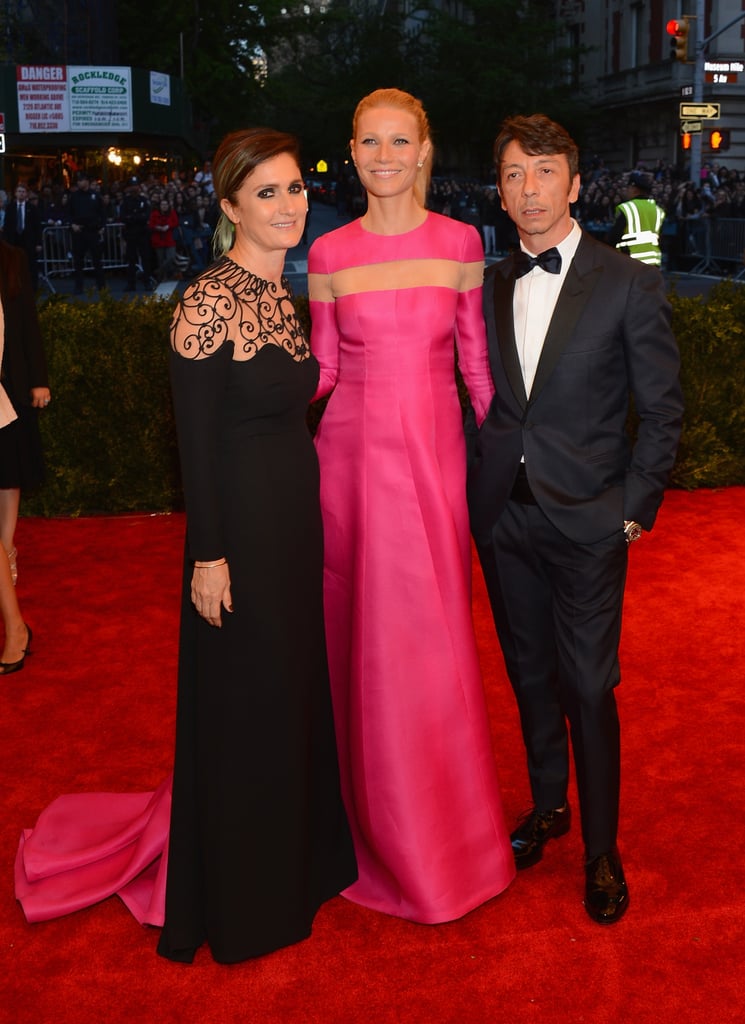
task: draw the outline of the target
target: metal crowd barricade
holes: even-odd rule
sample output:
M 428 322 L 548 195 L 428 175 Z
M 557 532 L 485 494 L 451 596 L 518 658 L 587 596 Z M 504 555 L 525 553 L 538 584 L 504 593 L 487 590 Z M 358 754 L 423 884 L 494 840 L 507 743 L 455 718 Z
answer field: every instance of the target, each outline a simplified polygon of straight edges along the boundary
M 702 259 L 692 268 L 691 273 L 698 274 L 716 274 L 729 273 L 732 268 L 728 267 L 725 271 L 721 264 L 736 264 L 739 269 L 732 279 L 737 280 L 745 279 L 745 219 L 723 218 L 703 218 L 706 226 L 705 237 L 705 249 Z
M 66 225 L 44 227 L 42 235 L 42 254 L 40 262 L 39 276 L 52 293 L 56 291 L 50 279 L 54 276 L 66 276 L 73 272 L 71 229 Z
M 126 248 L 122 235 L 123 224 L 119 223 L 108 223 L 104 229 L 102 250 L 102 265 L 104 270 L 111 269 L 121 269 L 127 267 Z M 87 258 L 86 263 L 87 268 L 93 266 Z
M 42 235 L 42 253 L 40 261 L 39 277 L 53 294 L 56 290 L 51 279 L 56 276 L 68 276 L 74 272 L 74 265 L 72 251 L 72 230 L 68 224 L 44 227 Z M 111 223 L 104 226 L 102 238 L 102 266 L 104 270 L 121 269 L 127 267 L 126 248 L 123 240 L 121 223 Z M 84 269 L 89 271 L 93 266 L 90 256 L 86 254 Z
M 712 226 L 712 258 L 716 261 L 720 261 L 738 264 L 739 270 L 733 279 L 738 280 L 745 278 L 745 219 L 735 219 L 723 218 L 714 220 Z

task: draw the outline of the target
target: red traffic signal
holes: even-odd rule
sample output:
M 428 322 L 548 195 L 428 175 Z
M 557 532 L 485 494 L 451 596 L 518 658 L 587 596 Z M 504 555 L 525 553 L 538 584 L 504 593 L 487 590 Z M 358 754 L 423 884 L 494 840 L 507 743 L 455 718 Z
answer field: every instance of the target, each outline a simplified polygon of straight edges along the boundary
M 730 131 L 727 129 L 715 129 L 710 132 L 709 139 L 710 148 L 714 151 L 720 151 L 729 149 L 730 141 Z
M 666 29 L 667 33 L 672 37 L 670 53 L 671 58 L 685 62 L 687 61 L 688 49 L 689 19 L 685 16 L 682 21 L 674 20 L 667 21 Z

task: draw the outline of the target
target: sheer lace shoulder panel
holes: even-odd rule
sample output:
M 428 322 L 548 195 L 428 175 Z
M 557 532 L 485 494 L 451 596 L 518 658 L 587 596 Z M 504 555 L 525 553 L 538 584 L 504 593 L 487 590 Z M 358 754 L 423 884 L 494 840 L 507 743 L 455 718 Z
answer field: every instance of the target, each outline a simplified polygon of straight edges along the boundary
M 201 359 L 211 356 L 227 341 L 234 343 L 233 358 L 240 361 L 252 359 L 266 344 L 281 348 L 298 362 L 310 357 L 310 349 L 294 306 L 289 283 L 283 277 L 281 288 L 247 271 L 228 258 L 224 257 L 188 287 L 175 313 L 171 326 L 171 345 L 174 351 L 189 359 Z
M 231 295 L 213 279 L 201 278 L 188 286 L 175 312 L 170 328 L 171 347 L 179 355 L 192 359 L 202 359 L 210 356 L 220 349 L 228 338 L 228 322 L 235 312 L 235 302 Z

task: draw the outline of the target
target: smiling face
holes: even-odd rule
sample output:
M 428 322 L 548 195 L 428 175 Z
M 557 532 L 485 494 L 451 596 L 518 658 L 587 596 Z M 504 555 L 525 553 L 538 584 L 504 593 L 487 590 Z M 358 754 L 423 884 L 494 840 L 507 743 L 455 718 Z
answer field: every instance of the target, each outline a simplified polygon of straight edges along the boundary
M 236 228 L 236 245 L 247 245 L 264 251 L 285 250 L 298 244 L 304 229 L 307 207 L 301 172 L 294 157 L 288 153 L 282 153 L 259 164 L 245 179 L 235 195 L 235 201 L 221 199 L 221 209 Z
M 560 243 L 569 233 L 572 227 L 570 205 L 578 199 L 581 176 L 571 174 L 567 156 L 563 153 L 530 155 L 525 153 L 518 142 L 513 140 L 505 148 L 500 167 L 499 188 L 502 206 L 516 225 L 521 241 L 532 253 L 539 253 Z
M 414 115 L 405 110 L 384 106 L 365 109 L 358 117 L 355 137 L 350 144 L 353 159 L 362 185 L 372 195 L 383 197 L 400 195 L 413 190 L 421 164 L 425 161 L 431 145 L 428 139 L 420 140 L 417 121 Z

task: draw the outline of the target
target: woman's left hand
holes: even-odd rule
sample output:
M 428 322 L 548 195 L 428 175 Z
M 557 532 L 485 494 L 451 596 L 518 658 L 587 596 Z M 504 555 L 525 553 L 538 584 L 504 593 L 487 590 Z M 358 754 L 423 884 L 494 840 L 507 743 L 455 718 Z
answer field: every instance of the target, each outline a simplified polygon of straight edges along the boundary
M 32 406 L 36 408 L 45 408 L 49 403 L 51 399 L 51 394 L 49 388 L 43 387 L 39 388 L 32 388 L 31 390 Z

